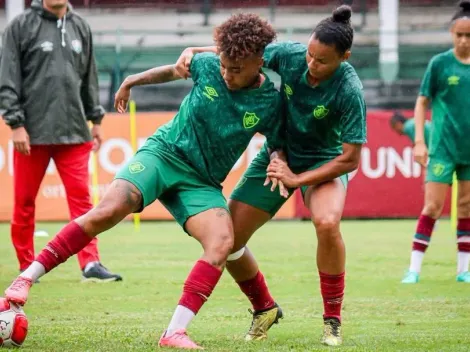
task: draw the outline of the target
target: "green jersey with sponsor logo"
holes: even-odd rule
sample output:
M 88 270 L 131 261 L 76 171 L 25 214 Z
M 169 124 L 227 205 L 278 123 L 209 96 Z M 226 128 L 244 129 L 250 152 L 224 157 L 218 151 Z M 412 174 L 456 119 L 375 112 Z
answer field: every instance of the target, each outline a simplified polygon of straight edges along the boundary
M 313 88 L 307 81 L 308 68 L 306 63 L 307 47 L 301 44 L 292 42 L 283 42 L 269 45 L 264 54 L 265 65 L 280 75 L 282 84 L 281 88 L 287 116 L 286 126 L 286 147 L 290 166 L 294 168 L 307 168 L 318 161 L 332 159 L 341 154 L 343 143 L 362 144 L 366 142 L 366 107 L 363 96 L 363 87 L 353 67 L 347 63 L 342 63 L 331 78 L 317 86 Z
M 221 75 L 219 57 L 212 53 L 202 53 L 194 56 L 190 69 L 194 85 L 192 89 L 183 101 L 176 116 L 168 123 L 160 128 L 150 139 L 150 144 L 154 141 L 156 147 L 164 146 L 194 167 L 200 175 L 218 186 L 224 180 L 255 134 L 260 133 L 266 136 L 269 147 L 278 148 L 282 146 L 279 134 L 282 125 L 281 98 L 273 83 L 267 78 L 259 88 L 234 91 L 228 89 Z
M 431 136 L 429 151 L 430 157 L 444 157 L 451 158 L 454 163 L 459 164 L 470 164 L 470 65 L 464 64 L 457 60 L 452 49 L 448 51 L 437 55 L 430 61 L 421 85 L 420 95 L 426 97 L 432 101 L 432 122 L 433 126 Z
M 403 132 L 410 140 L 414 145 L 415 142 L 415 132 L 416 128 L 415 125 L 415 119 L 413 118 L 409 118 L 403 125 Z M 425 121 L 424 127 L 424 131 L 425 145 L 429 147 L 429 144 L 431 132 L 431 122 L 429 121 Z

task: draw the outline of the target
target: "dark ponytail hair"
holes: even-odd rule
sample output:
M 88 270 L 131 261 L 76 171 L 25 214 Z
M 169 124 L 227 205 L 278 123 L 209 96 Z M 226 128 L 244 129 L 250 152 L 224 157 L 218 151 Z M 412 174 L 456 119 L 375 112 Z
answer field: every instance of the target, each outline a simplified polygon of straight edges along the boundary
M 403 115 L 401 112 L 397 111 L 396 110 L 390 119 L 390 125 L 393 125 L 397 123 L 402 123 L 402 124 L 406 122 L 407 120 Z
M 336 49 L 341 56 L 347 51 L 351 49 L 354 35 L 354 31 L 350 20 L 352 13 L 351 7 L 347 5 L 342 5 L 333 11 L 332 16 L 329 17 L 323 20 L 317 25 L 313 31 L 313 33 L 320 42 L 327 45 L 335 45 Z
M 459 8 L 457 12 L 455 14 L 452 19 L 452 22 L 461 18 L 467 17 L 470 18 L 470 0 L 462 0 L 459 4 Z

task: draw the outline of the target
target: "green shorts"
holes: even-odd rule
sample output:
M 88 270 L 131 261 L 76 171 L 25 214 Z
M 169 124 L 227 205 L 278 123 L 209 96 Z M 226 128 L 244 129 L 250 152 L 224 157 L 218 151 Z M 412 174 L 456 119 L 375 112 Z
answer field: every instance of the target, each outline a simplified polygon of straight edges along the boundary
M 470 181 L 470 165 L 457 164 L 449 158 L 445 157 L 433 156 L 429 158 L 429 162 L 427 166 L 426 177 L 426 182 L 432 182 L 448 184 L 452 184 L 454 171 L 456 174 L 457 180 L 462 181 Z
M 252 162 L 234 189 L 230 197 L 232 199 L 242 202 L 269 213 L 274 216 L 277 212 L 287 200 L 280 195 L 278 190 L 271 193 L 270 186 L 263 186 L 266 176 L 266 171 L 270 161 L 269 156 L 266 151 L 262 149 Z M 307 170 L 311 170 L 316 169 L 330 160 L 322 160 L 313 163 Z M 339 177 L 346 189 L 348 182 L 348 176 L 346 174 Z M 304 196 L 309 186 L 302 186 L 301 190 Z M 296 189 L 289 189 L 289 198 L 295 190 Z M 306 170 L 293 170 L 294 172 L 299 173 Z
M 127 180 L 139 189 L 143 198 L 143 206 L 141 210 L 158 199 L 168 210 L 182 227 L 190 217 L 213 208 L 223 208 L 228 211 L 227 203 L 221 189 L 204 180 L 192 166 L 183 161 L 163 146 L 151 148 L 144 146 L 134 156 L 116 175 L 115 178 Z

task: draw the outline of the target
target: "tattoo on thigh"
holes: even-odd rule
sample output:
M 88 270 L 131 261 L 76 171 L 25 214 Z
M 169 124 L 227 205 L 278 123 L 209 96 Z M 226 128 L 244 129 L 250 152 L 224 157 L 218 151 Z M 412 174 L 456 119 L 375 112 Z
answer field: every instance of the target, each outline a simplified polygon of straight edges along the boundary
M 137 210 L 141 207 L 142 203 L 142 196 L 140 192 L 136 190 L 135 186 L 129 183 L 128 182 L 126 189 L 126 201 L 129 206 L 133 207 L 134 212 L 135 211 Z
M 220 208 L 215 209 L 217 210 L 216 215 L 218 217 L 223 217 L 227 215 L 228 215 L 228 213 L 226 209 Z
M 123 197 L 124 195 L 126 205 L 133 211 L 136 211 L 140 209 L 142 204 L 142 196 L 140 192 L 141 191 L 138 191 L 134 185 L 127 181 L 122 181 L 124 182 L 120 182 L 116 183 L 115 187 L 120 188 L 120 192 L 122 192 Z

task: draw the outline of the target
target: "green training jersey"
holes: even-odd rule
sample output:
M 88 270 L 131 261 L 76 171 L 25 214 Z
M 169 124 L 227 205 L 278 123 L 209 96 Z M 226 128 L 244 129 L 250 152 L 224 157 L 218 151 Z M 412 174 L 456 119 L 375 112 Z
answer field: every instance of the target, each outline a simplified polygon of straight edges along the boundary
M 415 139 L 415 119 L 413 118 L 409 118 L 403 125 L 403 132 L 411 141 L 414 145 Z M 429 144 L 431 132 L 431 122 L 429 121 L 425 121 L 424 127 L 424 131 L 425 145 L 429 148 Z
M 158 129 L 156 133 L 150 138 L 159 145 L 163 145 L 186 161 L 198 171 L 200 175 L 218 186 L 226 177 L 233 166 L 245 150 L 254 135 L 260 133 L 266 136 L 268 145 L 272 148 L 282 147 L 279 131 L 282 125 L 281 96 L 267 76 L 260 88 L 234 91 L 228 89 L 221 75 L 219 57 L 212 53 L 196 54 L 191 63 L 190 70 L 194 84 L 190 92 L 184 99 L 177 114 L 170 122 Z
M 431 100 L 432 114 L 432 131 L 429 150 L 429 156 L 444 156 L 452 158 L 455 163 L 460 164 L 470 164 L 470 65 L 464 64 L 457 60 L 452 49 L 448 51 L 437 55 L 431 59 L 421 84 L 420 95 L 426 97 Z
M 307 168 L 317 161 L 332 159 L 341 154 L 343 143 L 362 144 L 366 142 L 366 106 L 363 96 L 363 89 L 362 84 L 353 67 L 347 63 L 342 63 L 331 78 L 313 88 L 307 81 L 308 66 L 306 61 L 307 47 L 301 44 L 292 42 L 282 42 L 268 45 L 264 55 L 265 66 L 273 70 L 281 76 L 281 90 L 287 116 L 286 127 L 286 149 L 290 166 L 294 168 Z

